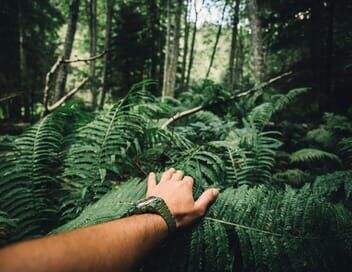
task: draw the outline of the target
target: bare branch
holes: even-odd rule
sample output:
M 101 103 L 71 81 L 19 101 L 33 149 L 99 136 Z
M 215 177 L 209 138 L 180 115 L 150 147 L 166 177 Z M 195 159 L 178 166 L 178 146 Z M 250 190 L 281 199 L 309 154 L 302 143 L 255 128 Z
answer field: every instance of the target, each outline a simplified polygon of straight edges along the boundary
M 51 68 L 50 71 L 46 74 L 46 78 L 45 85 L 43 93 L 43 100 L 44 112 L 46 112 L 48 111 L 48 107 L 49 95 L 50 82 L 53 76 L 60 66 L 63 60 L 60 56 Z
M 161 127 L 163 129 L 165 129 L 168 125 L 181 118 L 189 115 L 199 111 L 202 110 L 203 106 L 199 106 L 185 111 L 176 113 L 176 114 L 167 120 Z
M 82 62 L 87 62 L 95 60 L 102 57 L 106 54 L 108 50 L 105 50 L 105 51 L 98 55 L 85 58 L 80 58 L 72 59 L 62 60 L 62 63 L 68 64 L 66 63 Z
M 19 92 L 6 96 L 0 98 L 0 102 L 1 102 L 17 97 L 23 95 L 23 92 Z
M 254 87 L 244 92 L 241 92 L 229 98 L 228 100 L 234 100 L 247 95 L 260 91 L 265 87 L 287 76 L 292 74 L 292 72 L 287 72 L 275 77 L 264 83 Z M 163 129 L 167 128 L 167 126 L 179 119 L 197 112 L 203 109 L 204 109 L 205 106 L 210 106 L 208 105 L 201 105 L 190 109 L 189 109 L 185 111 L 176 113 L 175 115 L 168 119 L 165 123 L 161 125 L 162 130 Z M 214 105 L 220 102 L 214 102 L 213 105 Z
M 88 80 L 88 78 L 86 78 L 83 80 L 73 89 L 60 99 L 51 106 L 48 107 L 47 111 L 45 111 L 43 112 L 43 116 L 44 116 L 52 112 L 59 107 L 70 98 L 80 90 Z

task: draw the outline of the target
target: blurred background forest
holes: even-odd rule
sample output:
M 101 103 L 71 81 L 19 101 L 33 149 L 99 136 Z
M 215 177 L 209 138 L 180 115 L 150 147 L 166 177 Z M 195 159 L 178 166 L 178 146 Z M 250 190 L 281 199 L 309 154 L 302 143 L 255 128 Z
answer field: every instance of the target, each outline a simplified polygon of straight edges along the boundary
M 280 1 L 258 0 L 112 0 L 30 0 L 2 0 L 0 4 L 0 35 L 1 39 L 0 70 L 0 129 L 4 132 L 14 132 L 37 120 L 42 112 L 50 112 L 53 106 L 70 92 L 76 93 L 73 99 L 81 101 L 89 109 L 94 110 L 125 95 L 133 84 L 148 79 L 156 81 L 149 89 L 155 96 L 175 96 L 212 80 L 233 94 L 238 90 L 245 90 L 281 75 L 286 76 L 276 83 L 273 92 L 304 86 L 312 88 L 303 103 L 296 111 L 314 116 L 326 111 L 344 113 L 351 104 L 352 68 L 352 3 L 347 0 L 334 1 L 330 0 Z

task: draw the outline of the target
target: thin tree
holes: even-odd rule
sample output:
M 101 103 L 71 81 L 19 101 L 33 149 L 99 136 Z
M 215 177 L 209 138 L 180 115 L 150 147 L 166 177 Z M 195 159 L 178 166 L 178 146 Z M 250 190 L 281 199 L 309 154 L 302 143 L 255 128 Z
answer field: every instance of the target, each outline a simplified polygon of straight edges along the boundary
M 224 18 L 227 5 L 227 2 L 225 2 L 222 12 L 222 13 L 219 26 L 218 25 L 218 29 L 215 41 L 211 56 L 210 61 L 206 75 L 206 78 L 208 78 L 213 64 L 218 45 L 222 30 L 222 26 Z
M 189 23 L 189 16 L 190 0 L 187 0 L 186 3 L 184 15 L 184 38 L 183 43 L 184 41 L 183 48 L 182 62 L 181 73 L 181 85 L 180 89 L 184 91 L 186 73 L 187 57 L 188 53 L 189 35 L 190 24 Z
M 235 81 L 235 58 L 237 46 L 237 40 L 239 16 L 239 10 L 240 0 L 235 0 L 234 3 L 232 15 L 232 26 L 231 43 L 229 61 L 228 83 L 228 87 L 231 89 L 235 88 L 234 87 Z
M 71 55 L 74 39 L 76 31 L 77 24 L 79 13 L 80 0 L 71 0 L 69 7 L 69 11 L 68 24 L 65 39 L 63 53 L 63 59 L 69 59 Z M 67 78 L 67 71 L 68 67 L 66 63 L 59 68 L 56 84 L 55 100 L 59 100 L 65 93 L 65 89 Z
M 197 31 L 197 27 L 199 12 L 204 3 L 205 0 L 203 0 L 201 6 L 199 10 L 197 8 L 197 1 L 194 1 L 194 6 L 195 18 L 192 31 L 192 37 L 190 47 L 190 51 L 188 65 L 186 78 L 185 89 L 188 89 L 189 84 L 190 80 L 190 76 L 192 69 L 194 58 L 194 52 L 196 37 Z
M 19 37 L 19 79 L 20 91 L 25 94 L 24 95 L 25 99 L 23 100 L 24 104 L 25 121 L 30 121 L 30 108 L 32 98 L 31 97 L 27 80 L 27 67 L 25 49 L 25 29 L 23 4 L 25 4 L 21 1 L 18 1 L 18 17 Z
M 87 8 L 88 26 L 89 26 L 88 31 L 89 29 L 89 49 L 90 57 L 96 56 L 97 38 L 97 7 L 96 0 L 87 0 L 86 4 Z M 93 109 L 96 108 L 97 104 L 97 99 L 98 95 L 96 87 L 94 80 L 96 72 L 96 62 L 97 61 L 93 60 L 90 62 L 89 69 L 89 76 L 90 76 L 92 80 L 91 79 L 92 85 L 91 83 L 90 87 L 92 98 L 92 105 Z
M 261 24 L 259 14 L 259 10 L 257 0 L 247 0 L 248 9 L 249 15 L 249 19 L 251 31 L 252 48 L 253 54 L 253 58 L 254 72 L 255 80 L 257 84 L 261 83 L 264 79 L 264 63 L 263 42 Z
M 166 50 L 165 55 L 164 76 L 163 83 L 162 96 L 174 96 L 176 79 L 177 65 L 179 53 L 179 46 L 181 22 L 181 17 L 183 4 L 183 0 L 177 0 L 175 8 L 171 5 L 171 1 L 168 1 L 168 7 L 167 5 L 168 15 L 167 31 Z
M 336 98 L 335 97 L 335 56 L 334 39 L 335 17 L 335 4 L 333 0 L 330 0 L 328 6 L 328 19 L 327 42 L 327 62 L 326 67 L 327 65 L 327 78 L 326 76 L 327 83 L 326 83 L 328 102 L 329 100 L 328 110 L 333 111 L 335 107 Z
M 105 30 L 104 51 L 106 52 L 104 56 L 103 74 L 102 77 L 102 88 L 99 106 L 101 108 L 103 108 L 105 101 L 106 94 L 108 87 L 108 75 L 110 66 L 109 65 L 110 55 L 110 51 L 109 49 L 111 41 L 112 23 L 114 4 L 114 0 L 106 0 L 106 19 Z

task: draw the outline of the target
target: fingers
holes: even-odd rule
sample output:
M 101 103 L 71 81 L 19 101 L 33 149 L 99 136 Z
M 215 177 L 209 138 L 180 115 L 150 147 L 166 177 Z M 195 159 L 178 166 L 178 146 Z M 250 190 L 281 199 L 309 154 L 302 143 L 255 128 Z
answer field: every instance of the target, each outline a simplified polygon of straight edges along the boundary
M 156 187 L 156 184 L 157 182 L 155 173 L 151 172 L 148 177 L 148 190 L 152 189 Z
M 169 169 L 163 173 L 161 177 L 160 182 L 164 182 L 172 178 L 172 177 L 176 170 L 173 168 L 171 168 Z
M 184 172 L 180 170 L 178 170 L 173 174 L 171 179 L 176 181 L 180 181 L 182 180 L 184 176 Z
M 213 188 L 211 189 L 205 190 L 195 203 L 195 207 L 196 211 L 200 213 L 203 216 L 209 206 L 214 202 L 219 194 L 219 192 L 217 189 Z
M 192 190 L 194 182 L 194 181 L 192 177 L 188 176 L 185 176 L 183 179 L 184 182 L 188 185 L 189 185 Z

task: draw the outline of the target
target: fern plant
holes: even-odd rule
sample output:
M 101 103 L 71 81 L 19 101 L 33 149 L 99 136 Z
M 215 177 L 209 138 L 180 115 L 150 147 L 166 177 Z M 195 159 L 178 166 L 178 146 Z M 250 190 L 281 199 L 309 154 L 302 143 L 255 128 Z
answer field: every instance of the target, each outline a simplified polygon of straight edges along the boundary
M 30 128 L 22 135 L 13 141 L 13 145 L 8 146 L 7 150 L 2 152 L 0 167 L 0 176 L 2 177 L 0 181 L 0 210 L 7 213 L 10 218 L 17 221 L 17 225 L 16 232 L 11 236 L 11 240 L 17 240 L 44 234 L 57 224 L 57 205 L 54 194 L 59 185 L 57 177 L 58 161 L 62 143 L 64 122 L 60 114 L 53 114 L 44 118 L 38 123 Z
M 155 256 L 141 265 L 141 271 L 350 271 L 352 221 L 349 202 L 349 174 L 336 172 L 331 175 L 317 178 L 313 184 L 303 184 L 315 178 L 314 174 L 298 169 L 286 169 L 290 165 L 276 162 L 282 147 L 281 133 L 268 128 L 273 122 L 273 116 L 285 107 L 300 91 L 296 91 L 252 107 L 237 125 L 235 116 L 219 114 L 225 109 L 200 112 L 165 129 L 160 126 L 169 115 L 186 106 L 176 99 L 160 101 L 139 90 L 137 85 L 134 91 L 116 103 L 93 115 L 86 115 L 69 106 L 49 115 L 15 139 L 3 138 L 0 143 L 0 243 L 8 243 L 19 239 L 66 231 L 121 218 L 130 207 L 132 202 L 144 197 L 146 189 L 145 177 L 150 170 L 160 172 L 169 167 L 179 168 L 195 178 L 194 195 L 196 199 L 209 186 L 221 188 L 220 197 L 208 211 L 205 217 L 194 225 L 176 234 L 154 252 Z M 292 163 L 299 165 L 303 162 L 328 159 L 334 161 L 340 161 L 336 154 L 314 149 L 304 149 L 290 155 Z M 224 89 L 209 83 L 206 98 L 199 93 L 202 104 L 214 98 L 210 88 L 216 88 L 222 99 L 228 96 Z M 345 199 L 334 196 L 343 189 L 348 193 Z M 221 122 L 220 133 L 211 131 Z M 335 188 L 329 184 L 341 177 Z M 184 93 L 182 102 L 188 101 L 189 97 Z M 59 222 L 64 224 L 57 228 Z
M 330 271 L 345 263 L 341 257 L 347 257 L 343 243 L 334 236 L 348 237 L 348 233 L 344 234 L 336 232 L 337 228 L 348 227 L 349 223 L 337 219 L 329 220 L 335 210 L 324 202 L 318 195 L 313 194 L 308 185 L 299 190 L 288 188 L 282 193 L 272 191 L 263 186 L 251 189 L 246 186 L 242 186 L 237 189 L 228 188 L 222 192 L 203 220 L 194 226 L 174 236 L 161 248 L 156 252 L 152 262 L 143 264 L 145 271 L 231 271 L 237 267 L 242 271 L 282 271 L 283 266 L 288 271 Z M 57 233 L 95 224 L 119 218 L 128 210 L 132 202 L 142 197 L 146 191 L 146 180 L 132 179 L 115 188 L 95 204 L 86 208 L 78 218 L 57 229 L 52 233 Z M 342 216 L 352 216 L 345 208 Z

